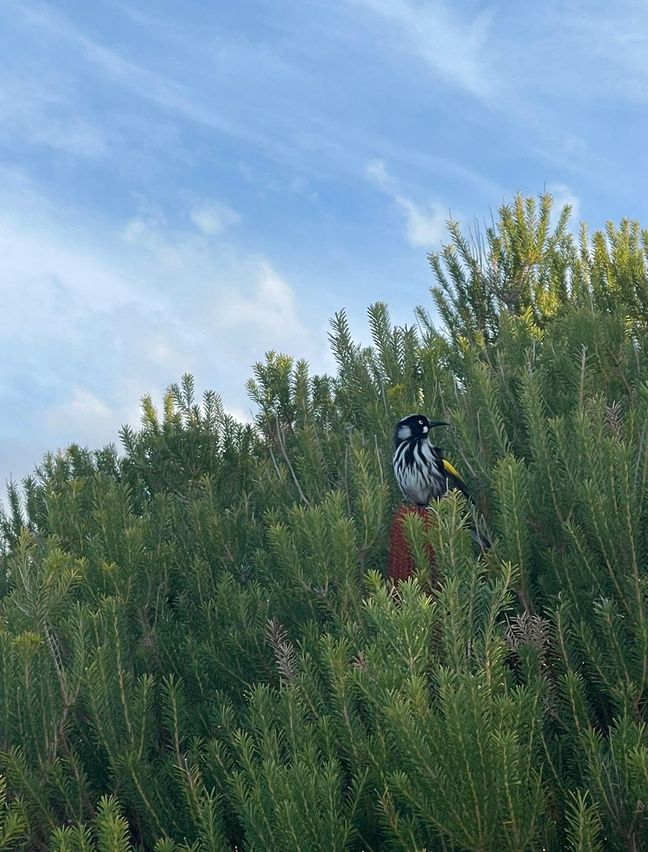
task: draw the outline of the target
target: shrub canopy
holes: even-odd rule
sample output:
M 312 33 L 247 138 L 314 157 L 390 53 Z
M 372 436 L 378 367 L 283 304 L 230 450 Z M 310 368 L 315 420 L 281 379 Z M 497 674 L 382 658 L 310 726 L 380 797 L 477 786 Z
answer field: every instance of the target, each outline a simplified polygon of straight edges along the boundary
M 470 237 L 457 222 L 449 222 L 449 243 L 430 258 L 435 280 L 432 295 L 441 323 L 419 308 L 416 326 L 394 327 L 383 303 L 369 308 L 373 347 L 356 345 L 343 312 L 335 316 L 330 333 L 337 375 L 311 376 L 307 363 L 273 352 L 255 367 L 247 389 L 258 410 L 254 424 L 236 423 L 211 391 L 197 401 L 191 376 L 170 387 L 160 412 L 145 398 L 140 429 L 123 428 L 120 446 L 91 451 L 75 446 L 48 456 L 20 488 L 12 486 L 0 523 L 0 849 L 109 850 L 473 850 L 648 849 L 648 739 L 645 726 L 648 673 L 647 479 L 648 475 L 648 234 L 631 222 L 573 238 L 567 208 L 555 220 L 548 195 L 504 205 L 491 226 Z M 418 569 L 415 577 L 392 590 L 384 578 L 390 521 L 400 501 L 390 470 L 393 422 L 416 409 L 450 422 L 443 445 L 474 493 L 494 543 L 487 555 L 478 556 L 461 521 L 466 504 L 454 493 L 431 508 L 431 524 L 410 518 L 407 531 Z M 425 549 L 434 546 L 439 584 L 432 587 Z

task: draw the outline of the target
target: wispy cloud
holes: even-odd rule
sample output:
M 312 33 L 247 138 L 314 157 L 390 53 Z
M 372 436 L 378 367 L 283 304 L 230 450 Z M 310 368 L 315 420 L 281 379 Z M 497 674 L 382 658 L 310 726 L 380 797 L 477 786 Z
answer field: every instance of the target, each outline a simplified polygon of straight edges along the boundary
M 438 202 L 431 202 L 424 206 L 418 205 L 400 191 L 397 183 L 388 172 L 383 160 L 372 160 L 367 164 L 366 173 L 371 181 L 390 197 L 394 200 L 404 217 L 405 221 L 407 240 L 412 247 L 430 249 L 439 243 L 446 229 L 446 224 L 449 217 L 447 209 Z
M 561 80 L 569 91 L 577 91 L 588 100 L 594 96 L 600 105 L 600 99 L 612 96 L 620 99 L 645 102 L 648 98 L 648 6 L 641 0 L 624 0 L 611 4 L 597 0 L 585 4 L 575 2 L 550 6 L 547 22 L 552 31 L 554 48 L 560 51 L 556 62 L 551 62 L 548 69 L 550 84 Z M 534 39 L 534 50 L 539 50 L 547 39 L 547 32 L 544 26 Z
M 64 431 L 69 428 L 69 424 L 73 422 L 80 433 L 93 434 L 114 430 L 115 424 L 115 411 L 103 400 L 86 388 L 80 386 L 76 386 L 71 389 L 71 393 L 61 401 L 49 406 L 46 410 L 46 424 L 58 431 Z
M 357 174 L 357 165 L 375 152 L 376 136 L 364 123 L 361 112 L 341 115 L 335 98 L 322 97 L 321 74 L 305 67 L 301 53 L 287 55 L 281 43 L 275 48 L 240 36 L 212 31 L 208 40 L 171 20 L 148 28 L 146 12 L 131 15 L 145 30 L 147 50 L 133 50 L 132 44 L 105 40 L 78 24 L 61 6 L 24 0 L 5 2 L 36 31 L 41 31 L 46 42 L 66 47 L 84 71 L 76 86 L 70 84 L 58 129 L 52 116 L 51 144 L 86 147 L 88 154 L 122 155 L 122 169 L 144 147 L 148 154 L 173 156 L 183 146 L 179 138 L 166 139 L 181 125 L 226 138 L 294 171 L 286 183 L 333 174 Z M 390 25 L 389 33 L 396 32 L 405 56 L 414 52 L 439 71 L 439 78 L 486 98 L 496 87 L 493 74 L 480 56 L 488 28 L 487 16 L 464 21 L 446 11 L 446 6 L 419 7 L 411 0 L 346 0 Z M 456 159 L 436 155 L 385 131 L 380 144 L 390 161 L 418 161 L 426 173 L 473 175 L 475 181 L 485 183 L 485 178 Z M 89 80 L 132 101 L 125 115 L 122 109 L 107 116 L 95 112 L 81 94 Z M 47 140 L 40 107 L 25 110 L 25 133 Z M 40 78 L 50 72 L 40 68 Z M 419 45 L 414 51 L 410 38 Z M 155 145 L 160 136 L 165 144 Z M 63 136 L 67 126 L 70 139 Z
M 411 0 L 349 0 L 384 18 L 392 28 L 394 46 L 418 56 L 437 74 L 448 82 L 484 100 L 491 100 L 497 92 L 499 84 L 492 62 L 489 58 L 489 40 L 492 12 L 485 11 L 471 17 L 460 15 L 458 11 L 461 7 L 457 4 Z
M 569 222 L 569 226 L 571 231 L 576 234 L 578 230 L 581 216 L 581 200 L 567 185 L 560 183 L 551 183 L 547 185 L 547 190 L 551 195 L 553 200 L 552 217 L 552 224 L 556 225 L 564 207 L 568 205 L 571 209 L 571 214 Z
M 190 216 L 191 220 L 202 234 L 209 236 L 214 236 L 219 234 L 228 228 L 241 222 L 241 216 L 237 212 L 227 205 L 216 201 L 203 200 L 198 203 L 191 209 Z
M 96 124 L 75 113 L 72 102 L 60 91 L 53 90 L 51 86 L 35 80 L 19 79 L 5 75 L 0 82 L 0 140 L 15 142 L 19 140 L 30 145 L 42 146 L 66 153 L 75 157 L 92 158 L 105 154 L 107 147 L 106 138 Z
M 262 121 L 249 119 L 226 94 L 213 86 L 213 74 L 220 74 L 224 79 L 230 75 L 234 66 L 244 68 L 246 57 L 253 61 L 259 90 L 275 77 L 296 75 L 296 71 L 279 63 L 265 52 L 255 54 L 253 45 L 238 44 L 224 56 L 224 67 L 213 69 L 211 75 L 205 65 L 209 53 L 204 54 L 193 67 L 188 59 L 184 71 L 188 80 L 177 79 L 162 61 L 149 65 L 103 43 L 85 31 L 59 9 L 48 3 L 5 1 L 33 27 L 38 27 L 51 39 L 64 42 L 81 56 L 88 70 L 142 100 L 180 119 L 251 145 L 284 162 L 294 159 L 293 147 L 273 125 L 277 112 L 259 104 L 256 113 L 267 114 L 266 128 Z M 204 48 L 200 43 L 194 50 Z M 195 74 L 199 67 L 201 75 Z

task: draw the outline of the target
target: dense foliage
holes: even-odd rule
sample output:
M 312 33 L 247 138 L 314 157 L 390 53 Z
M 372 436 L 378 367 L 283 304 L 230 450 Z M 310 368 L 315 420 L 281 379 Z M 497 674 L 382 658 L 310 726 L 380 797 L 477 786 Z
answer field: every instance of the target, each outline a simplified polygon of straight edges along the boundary
M 431 258 L 441 329 L 420 309 L 416 327 L 393 327 L 382 303 L 369 309 L 373 348 L 356 346 L 343 313 L 332 323 L 331 342 L 339 369 L 334 377 L 310 376 L 307 364 L 271 352 L 256 368 L 248 389 L 259 410 L 255 425 L 237 424 L 210 393 L 197 403 L 190 376 L 171 388 L 160 414 L 146 398 L 140 430 L 123 429 L 120 447 L 91 452 L 76 446 L 50 457 L 11 496 L 0 522 L 0 849 L 107 850 L 400 850 L 648 850 L 648 735 L 645 728 L 648 679 L 648 354 L 646 347 L 648 234 L 630 223 L 576 241 L 568 230 L 568 210 L 552 225 L 550 197 L 517 199 L 473 243 L 451 222 L 449 245 Z M 384 579 L 388 530 L 399 499 L 390 472 L 393 422 L 417 408 L 450 421 L 445 448 L 475 493 L 494 543 L 486 557 L 476 553 L 462 522 L 463 502 L 453 494 L 432 509 L 429 530 L 414 517 L 407 530 L 420 570 L 395 590 Z M 436 549 L 438 584 L 432 582 L 426 560 L 426 536 Z

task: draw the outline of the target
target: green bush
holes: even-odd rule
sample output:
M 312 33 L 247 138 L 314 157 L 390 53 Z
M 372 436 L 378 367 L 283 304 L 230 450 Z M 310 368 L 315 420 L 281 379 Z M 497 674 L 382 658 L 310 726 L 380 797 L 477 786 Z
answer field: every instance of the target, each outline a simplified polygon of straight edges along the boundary
M 273 352 L 257 365 L 247 388 L 258 409 L 254 425 L 235 423 L 212 392 L 197 403 L 190 376 L 170 388 L 160 412 L 145 398 L 140 430 L 122 429 L 120 453 L 112 446 L 93 453 L 77 446 L 47 458 L 10 496 L 0 516 L 0 849 L 109 850 L 404 850 L 648 850 L 648 562 L 648 358 L 646 344 L 648 235 L 632 222 L 574 241 L 565 209 L 552 229 L 551 198 L 517 198 L 473 244 L 450 222 L 450 243 L 431 259 L 441 328 L 420 308 L 417 327 L 394 327 L 383 304 L 369 308 L 373 347 L 355 345 L 343 312 L 331 324 L 336 376 L 310 376 L 307 364 Z M 436 550 L 439 583 L 432 588 L 424 570 L 394 590 L 385 579 L 389 527 L 400 499 L 391 474 L 391 436 L 395 420 L 417 408 L 450 422 L 444 447 L 466 478 L 494 541 L 491 551 L 479 556 L 462 524 L 463 498 L 452 494 L 430 509 L 430 529 L 413 517 L 406 530 L 419 556 L 429 541 Z

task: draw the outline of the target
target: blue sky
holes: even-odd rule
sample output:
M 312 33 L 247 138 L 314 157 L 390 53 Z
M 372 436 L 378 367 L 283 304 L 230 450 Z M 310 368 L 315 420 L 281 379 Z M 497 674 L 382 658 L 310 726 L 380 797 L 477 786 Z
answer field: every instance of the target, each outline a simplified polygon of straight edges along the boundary
M 45 452 L 75 441 L 94 447 L 116 439 L 120 423 L 138 423 L 139 398 L 149 392 L 158 400 L 166 386 L 190 370 L 201 388 L 215 388 L 233 413 L 250 416 L 244 385 L 253 364 L 272 348 L 308 358 L 317 371 L 332 369 L 326 338 L 329 316 L 345 306 L 357 336 L 366 340 L 365 309 L 373 300 L 386 300 L 396 321 L 411 321 L 416 304 L 430 305 L 427 253 L 440 245 L 447 216 L 480 222 L 518 190 L 535 194 L 547 188 L 595 228 L 624 216 L 648 221 L 648 197 L 642 186 L 648 163 L 648 4 L 641 2 L 480 3 L 419 0 L 283 0 L 43 2 L 0 0 L 0 483 L 26 475 Z

